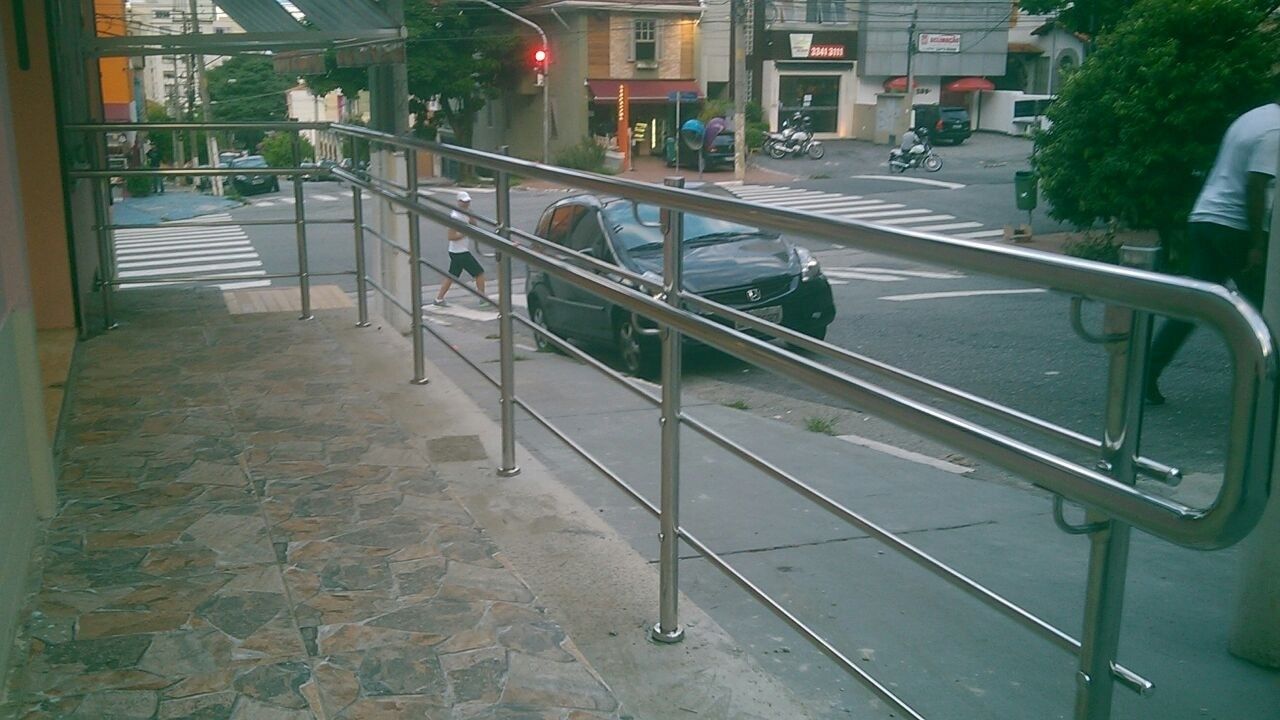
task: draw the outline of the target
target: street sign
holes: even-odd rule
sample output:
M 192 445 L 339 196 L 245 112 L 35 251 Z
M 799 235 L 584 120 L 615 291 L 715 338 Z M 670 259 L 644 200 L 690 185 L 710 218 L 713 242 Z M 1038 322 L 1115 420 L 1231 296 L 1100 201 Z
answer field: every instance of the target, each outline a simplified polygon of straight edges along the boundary
M 672 91 L 668 93 L 667 98 L 668 102 L 679 102 L 683 103 L 696 102 L 698 99 L 698 93 L 695 91 Z
M 957 33 L 919 33 L 918 38 L 918 51 L 922 53 L 959 53 L 961 49 L 961 35 Z

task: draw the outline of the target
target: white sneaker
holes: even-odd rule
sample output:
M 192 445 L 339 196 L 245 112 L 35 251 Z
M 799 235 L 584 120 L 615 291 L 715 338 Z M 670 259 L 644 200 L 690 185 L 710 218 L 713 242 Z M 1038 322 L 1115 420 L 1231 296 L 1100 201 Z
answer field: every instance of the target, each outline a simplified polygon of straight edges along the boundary
M 432 305 L 437 306 L 446 306 L 449 304 L 445 299 L 437 298 L 432 301 Z

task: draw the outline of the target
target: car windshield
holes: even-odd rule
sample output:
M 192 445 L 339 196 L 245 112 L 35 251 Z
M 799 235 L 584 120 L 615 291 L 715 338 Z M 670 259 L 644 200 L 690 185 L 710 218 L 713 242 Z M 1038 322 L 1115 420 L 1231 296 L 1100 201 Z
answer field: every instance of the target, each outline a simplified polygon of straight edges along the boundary
M 658 206 L 624 200 L 617 200 L 605 206 L 604 217 L 615 239 L 628 251 L 662 247 L 663 236 L 660 224 L 660 210 Z M 734 240 L 743 237 L 770 235 L 753 227 L 729 221 L 687 213 L 683 216 L 685 244 Z
M 234 161 L 234 167 L 253 168 L 268 166 L 264 158 L 260 156 L 253 156 Z

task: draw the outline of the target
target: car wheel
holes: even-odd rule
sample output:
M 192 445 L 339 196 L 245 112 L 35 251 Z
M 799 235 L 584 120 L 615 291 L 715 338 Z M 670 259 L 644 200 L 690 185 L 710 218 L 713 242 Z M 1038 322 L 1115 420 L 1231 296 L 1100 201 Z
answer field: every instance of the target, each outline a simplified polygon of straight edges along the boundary
M 637 329 L 631 315 L 625 315 L 618 320 L 615 332 L 618 353 L 624 371 L 636 377 L 650 379 L 656 376 L 658 367 L 657 358 L 651 343 Z
M 551 334 L 555 334 L 554 330 L 551 329 L 547 321 L 545 312 L 541 302 L 536 302 L 531 307 L 530 313 L 533 324 Z M 561 352 L 559 347 L 550 341 L 543 332 L 534 331 L 534 337 L 535 345 L 538 352 Z

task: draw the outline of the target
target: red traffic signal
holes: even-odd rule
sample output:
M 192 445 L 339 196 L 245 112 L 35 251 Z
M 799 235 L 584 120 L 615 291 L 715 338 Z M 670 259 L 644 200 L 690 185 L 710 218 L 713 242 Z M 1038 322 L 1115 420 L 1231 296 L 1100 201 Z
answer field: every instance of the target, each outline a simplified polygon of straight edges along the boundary
M 548 53 L 545 48 L 539 48 L 534 51 L 533 58 L 534 62 L 533 67 L 535 71 L 540 74 L 545 74 L 547 69 Z

